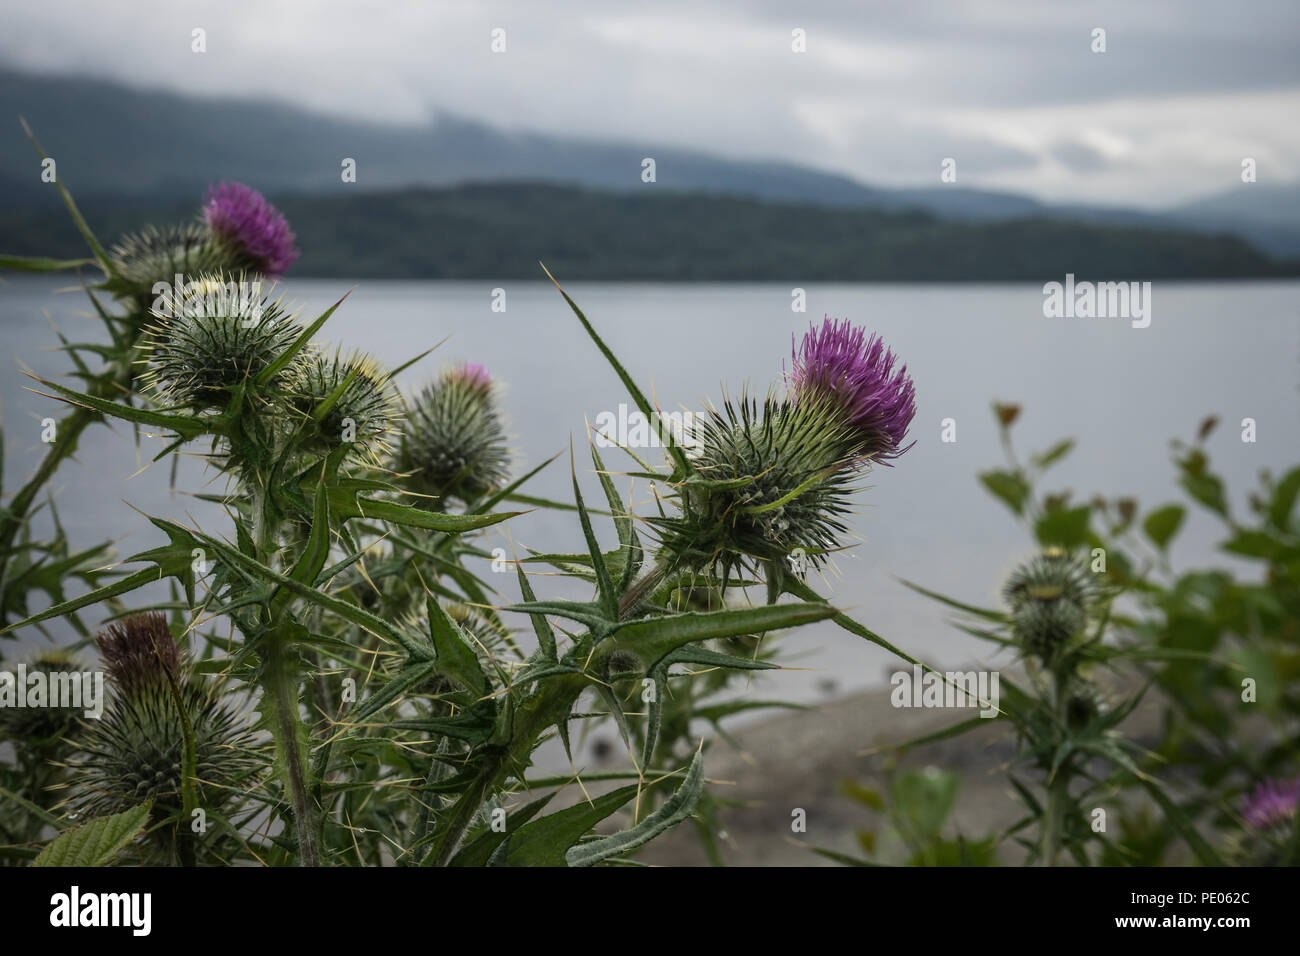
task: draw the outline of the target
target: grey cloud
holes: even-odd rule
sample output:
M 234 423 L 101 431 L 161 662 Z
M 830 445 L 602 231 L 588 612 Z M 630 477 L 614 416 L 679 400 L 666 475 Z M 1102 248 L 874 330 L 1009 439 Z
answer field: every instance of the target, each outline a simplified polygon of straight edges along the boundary
M 1068 168 L 1077 172 L 1096 172 L 1106 168 L 1109 163 L 1108 159 L 1100 152 L 1082 143 L 1076 142 L 1067 142 L 1056 145 L 1051 151 L 1053 156 Z

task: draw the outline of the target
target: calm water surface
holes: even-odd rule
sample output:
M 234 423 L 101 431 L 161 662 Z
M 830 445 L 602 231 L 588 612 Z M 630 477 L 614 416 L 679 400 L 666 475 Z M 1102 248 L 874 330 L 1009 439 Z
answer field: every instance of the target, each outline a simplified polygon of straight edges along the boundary
M 902 577 L 968 601 L 991 605 L 1004 572 L 1031 549 L 1030 536 L 977 484 L 976 473 L 1004 461 L 989 406 L 995 399 L 1025 406 L 1016 433 L 1020 452 L 1039 451 L 1066 435 L 1078 440 L 1074 454 L 1049 475 L 1051 488 L 1071 488 L 1082 501 L 1096 493 L 1135 495 L 1147 506 L 1176 497 L 1168 439 L 1189 436 L 1208 414 L 1222 420 L 1208 447 L 1240 507 L 1260 468 L 1294 465 L 1300 445 L 1300 319 L 1297 282 L 1218 284 L 1156 282 L 1151 327 L 1135 330 L 1124 320 L 1043 318 L 1040 285 L 830 285 L 809 287 L 807 314 L 792 314 L 788 285 L 575 284 L 568 289 L 636 379 L 667 409 L 697 409 L 746 383 L 760 391 L 779 379 L 792 337 L 824 314 L 847 316 L 878 331 L 908 364 L 917 388 L 916 446 L 894 467 L 872 473 L 853 522 L 859 543 L 840 557 L 822 589 L 874 630 L 915 655 L 941 666 L 985 660 L 986 647 L 951 628 L 942 609 L 899 584 Z M 322 337 L 365 349 L 386 363 L 397 365 L 445 338 L 443 347 L 401 376 L 406 390 L 416 389 L 444 363 L 464 359 L 480 362 L 509 387 L 504 401 L 522 466 L 536 463 L 586 438 L 584 422 L 628 399 L 557 293 L 546 283 L 509 283 L 504 313 L 491 311 L 493 282 L 363 282 L 330 321 Z M 160 445 L 121 427 L 92 429 L 54 484 L 62 521 L 79 545 L 114 537 L 123 555 L 157 546 L 160 537 L 125 503 L 225 534 L 229 525 L 219 510 L 169 488 L 165 466 L 138 472 Z M 5 490 L 10 494 L 41 456 L 40 419 L 61 414 L 56 402 L 27 391 L 23 366 L 48 377 L 67 370 L 47 317 L 72 341 L 101 338 L 83 297 L 58 280 L 20 279 L 0 285 L 0 342 L 5 364 L 0 380 L 5 430 Z M 764 677 L 765 691 L 805 700 L 883 682 L 890 656 L 828 624 L 802 630 L 784 641 L 791 672 Z M 583 547 L 573 516 L 536 511 L 492 532 L 491 545 L 564 551 Z M 312 318 L 350 288 L 344 281 L 303 280 L 284 283 L 286 297 Z M 1178 541 L 1179 564 L 1214 561 L 1215 524 L 1194 513 Z M 530 493 L 569 500 L 568 464 L 561 458 L 533 482 Z M 213 490 L 199 462 L 187 461 L 178 484 L 189 492 Z M 578 460 L 588 501 L 602 497 L 580 448 Z M 572 594 L 571 582 L 539 577 L 539 594 Z M 508 600 L 516 595 L 512 574 L 493 575 L 483 570 Z M 1239 422 L 1249 416 L 1257 421 L 1258 442 L 1241 443 Z M 956 420 L 956 443 L 941 442 L 941 421 Z M 648 489 L 638 482 L 634 496 L 648 509 Z

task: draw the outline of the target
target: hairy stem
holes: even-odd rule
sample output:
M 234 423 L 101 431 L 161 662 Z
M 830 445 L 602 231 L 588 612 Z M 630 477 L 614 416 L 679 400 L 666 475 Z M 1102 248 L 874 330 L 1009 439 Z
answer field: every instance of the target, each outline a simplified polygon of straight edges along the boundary
M 301 865 L 315 867 L 321 864 L 318 819 L 319 812 L 313 796 L 304 744 L 306 735 L 300 712 L 297 682 L 289 662 L 290 647 L 283 635 L 273 630 L 266 637 L 262 656 L 264 693 L 270 707 L 273 735 L 278 751 L 286 790 L 291 802 Z

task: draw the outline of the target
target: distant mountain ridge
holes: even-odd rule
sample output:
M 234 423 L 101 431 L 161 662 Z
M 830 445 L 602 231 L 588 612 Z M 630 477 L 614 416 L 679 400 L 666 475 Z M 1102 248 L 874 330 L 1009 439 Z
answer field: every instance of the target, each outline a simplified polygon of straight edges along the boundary
M 25 115 L 48 152 L 58 160 L 61 177 L 81 195 L 126 201 L 193 198 L 209 183 L 222 178 L 248 182 L 271 194 L 336 194 L 341 160 L 348 156 L 358 161 L 357 191 L 370 191 L 491 181 L 553 182 L 606 190 L 641 190 L 641 160 L 655 157 L 659 190 L 720 193 L 764 200 L 892 211 L 919 209 L 943 219 L 994 222 L 1029 216 L 1048 216 L 1089 222 L 1232 233 L 1276 255 L 1300 255 L 1300 188 L 1256 183 L 1161 214 L 1119 207 L 1050 205 L 1023 195 L 946 186 L 894 189 L 875 188 L 847 177 L 789 163 L 736 160 L 652 144 L 602 142 L 499 129 L 471 119 L 445 114 L 425 126 L 392 126 L 322 116 L 280 104 L 235 98 L 209 99 L 145 90 L 85 77 L 39 76 L 0 69 L 0 183 L 7 205 L 49 204 L 51 191 L 41 189 L 35 157 L 16 120 Z
M 294 277 L 454 279 L 540 279 L 539 259 L 567 279 L 686 281 L 934 281 L 1061 281 L 1068 273 L 1080 280 L 1130 280 L 1294 277 L 1300 274 L 1300 260 L 1276 261 L 1239 238 L 1039 217 L 986 222 L 942 220 L 922 211 L 780 203 L 720 194 L 597 190 L 550 183 L 489 183 L 370 192 L 339 190 L 328 196 L 284 196 L 276 200 L 297 233 L 304 255 L 291 271 Z M 84 243 L 63 211 L 30 207 L 0 214 L 0 251 L 22 255 L 85 256 Z M 106 242 L 149 221 L 171 222 L 195 216 L 195 201 L 157 205 L 91 199 L 78 203 L 88 222 Z

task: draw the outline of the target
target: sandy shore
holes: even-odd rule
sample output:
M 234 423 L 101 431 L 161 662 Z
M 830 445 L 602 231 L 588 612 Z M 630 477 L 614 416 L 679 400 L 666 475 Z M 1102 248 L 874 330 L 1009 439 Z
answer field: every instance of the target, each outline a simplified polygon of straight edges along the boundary
M 867 828 L 883 829 L 883 818 L 842 794 L 841 783 L 851 780 L 883 791 L 887 755 L 880 749 L 935 732 L 974 715 L 975 711 L 947 709 L 899 709 L 891 706 L 888 688 L 840 698 L 805 711 L 783 711 L 777 716 L 742 726 L 732 735 L 740 750 L 720 739 L 710 741 L 706 754 L 706 771 L 716 797 L 741 804 L 723 811 L 726 835 L 721 851 L 728 866 L 809 866 L 834 864 L 811 851 L 812 846 L 863 856 L 854 831 Z M 902 767 L 934 766 L 961 774 L 961 783 L 949 831 L 975 839 L 1008 826 L 1024 815 L 1023 807 L 1007 782 L 1006 771 L 1015 756 L 1013 730 L 1006 720 L 989 720 L 971 732 L 910 750 L 897 764 Z M 684 823 L 643 849 L 637 859 L 658 865 L 708 865 L 693 827 Z M 1122 723 L 1127 737 L 1152 743 L 1160 708 L 1145 703 Z M 792 833 L 792 814 L 797 808 L 806 812 L 806 833 Z M 1004 853 L 1006 863 L 1020 864 L 1024 852 L 1011 844 Z M 559 802 L 571 802 L 576 788 L 570 788 Z

